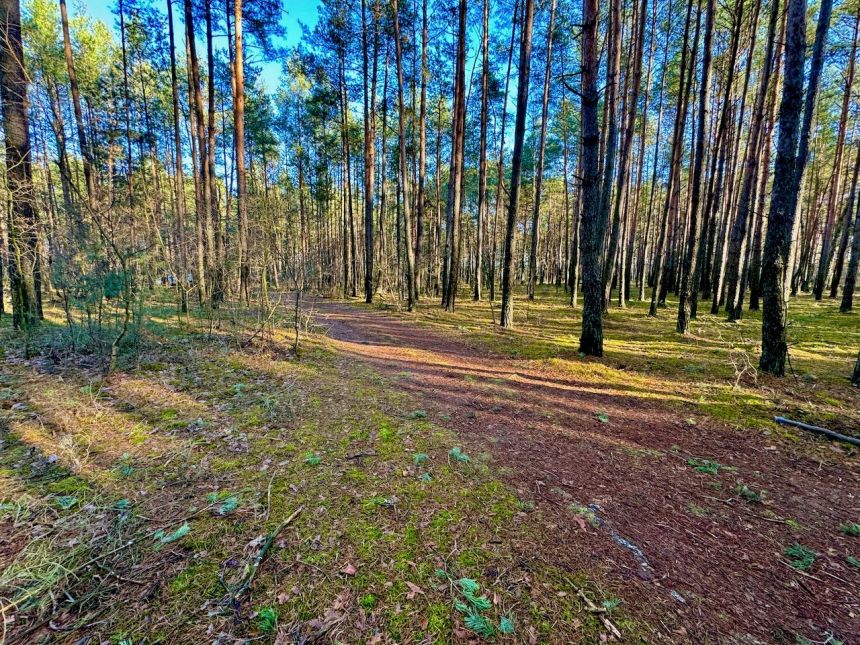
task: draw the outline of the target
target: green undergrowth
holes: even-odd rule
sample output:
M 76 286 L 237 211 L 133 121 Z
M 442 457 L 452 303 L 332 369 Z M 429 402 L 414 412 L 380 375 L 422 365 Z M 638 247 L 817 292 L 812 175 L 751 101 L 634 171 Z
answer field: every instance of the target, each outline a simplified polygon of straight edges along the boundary
M 743 320 L 730 324 L 723 313 L 710 315 L 710 303 L 703 302 L 687 336 L 675 332 L 677 302 L 670 298 L 667 307 L 659 309 L 657 317 L 648 317 L 648 302 L 632 301 L 624 310 L 612 305 L 604 323 L 604 357 L 597 360 L 578 355 L 578 342 L 581 325 L 581 295 L 577 308 L 569 307 L 569 297 L 561 288 L 539 286 L 534 302 L 515 297 L 513 329 L 503 329 L 492 323 L 498 320 L 498 302 L 492 310 L 487 301 L 476 303 L 464 292 L 454 312 L 441 311 L 436 302 L 422 300 L 415 314 L 402 314 L 419 323 L 462 339 L 467 344 L 518 360 L 540 363 L 568 379 L 578 381 L 584 389 L 599 389 L 609 394 L 672 406 L 684 414 L 696 412 L 736 427 L 764 429 L 794 439 L 797 432 L 774 426 L 773 417 L 779 415 L 847 431 L 860 427 L 860 391 L 850 385 L 849 378 L 860 342 L 860 313 L 839 314 L 838 302 L 827 299 L 818 303 L 806 295 L 790 300 L 788 334 L 791 358 L 787 378 L 775 379 L 757 374 L 761 332 L 761 313 L 745 311 Z
M 204 321 L 176 323 L 168 307 L 153 310 L 134 363 L 106 379 L 75 365 L 46 371 L 43 364 L 19 359 L 0 367 L 0 384 L 5 402 L 0 411 L 0 530 L 10 530 L 12 548 L 2 552 L 0 592 L 14 617 L 15 634 L 35 643 L 51 635 L 32 628 L 49 619 L 71 637 L 94 633 L 100 642 L 208 642 L 219 638 L 290 642 L 323 636 L 341 642 L 368 642 L 378 633 L 390 642 L 452 642 L 481 634 L 492 641 L 597 642 L 606 628 L 596 615 L 584 610 L 571 579 L 599 604 L 613 597 L 590 573 L 561 571 L 523 544 L 533 543 L 542 510 L 524 503 L 498 479 L 486 455 L 468 455 L 452 432 L 430 421 L 436 416 L 399 391 L 392 382 L 337 351 L 324 338 L 305 339 L 298 359 L 285 349 L 290 341 L 277 330 L 273 342 L 242 346 L 226 323 L 209 334 Z M 647 629 L 613 606 L 612 621 L 634 641 Z M 473 580 L 487 600 L 474 604 L 451 580 Z M 236 593 L 263 549 L 266 555 L 244 591 Z M 17 352 L 9 330 L 1 330 L 7 355 Z

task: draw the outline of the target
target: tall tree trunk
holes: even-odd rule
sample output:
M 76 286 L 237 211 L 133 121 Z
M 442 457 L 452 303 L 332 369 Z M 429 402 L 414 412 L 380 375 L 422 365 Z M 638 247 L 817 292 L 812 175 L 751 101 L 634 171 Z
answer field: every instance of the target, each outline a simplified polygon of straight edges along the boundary
M 135 191 L 133 167 L 131 123 L 132 113 L 132 104 L 129 87 L 128 73 L 127 40 L 124 5 L 123 0 L 119 0 L 119 10 L 121 41 L 121 52 L 123 79 L 123 88 L 126 149 L 127 177 L 130 241 L 130 249 L 133 263 L 137 252 L 135 201 Z M 127 308 L 130 303 L 126 303 Z
M 858 266 L 860 266 L 860 198 L 858 198 L 858 173 L 860 173 L 860 145 L 858 145 L 857 153 L 853 173 L 852 186 L 846 208 L 845 220 L 849 222 L 856 202 L 858 206 L 857 212 L 853 213 L 854 220 L 853 227 L 853 235 L 849 261 L 845 279 L 840 309 L 843 314 L 852 310 L 854 293 L 856 288 L 858 273 Z
M 423 274 L 423 265 L 422 261 L 426 222 L 425 212 L 426 166 L 426 154 L 427 82 L 429 74 L 428 66 L 428 48 L 429 44 L 427 0 L 423 0 L 422 5 L 421 68 L 419 120 L 419 151 L 416 205 L 416 224 L 415 257 L 414 265 L 416 275 L 415 279 L 416 289 L 415 296 L 417 300 L 424 285 Z
M 211 237 L 212 249 L 210 253 L 211 269 L 211 305 L 216 308 L 223 302 L 225 295 L 224 247 L 216 178 L 215 173 L 215 149 L 216 145 L 215 126 L 215 88 L 214 81 L 215 77 L 211 0 L 206 0 L 205 5 L 206 38 L 207 46 L 207 138 L 207 158 L 209 197 L 209 217 L 207 221 L 213 232 Z
M 815 300 L 822 299 L 833 253 L 832 243 L 836 232 L 836 202 L 841 196 L 842 191 L 841 172 L 849 106 L 854 76 L 858 29 L 860 25 L 860 18 L 855 23 L 854 34 L 848 60 L 848 68 L 845 82 L 833 161 L 833 169 L 827 207 L 825 224 L 822 233 L 822 241 L 816 278 L 813 290 Z
M 711 50 L 715 9 L 715 0 L 706 0 L 705 29 L 704 34 L 702 72 L 699 88 L 698 124 L 696 130 L 695 157 L 691 181 L 691 197 L 688 222 L 689 230 L 682 270 L 677 323 L 677 331 L 683 334 L 688 333 L 693 296 L 692 291 L 698 288 L 696 265 L 698 257 L 698 248 L 701 242 L 701 231 L 702 213 L 700 213 L 706 136 L 705 130 L 708 124 L 711 62 L 712 62 Z
M 805 98 L 804 109 L 796 160 L 794 169 L 796 176 L 790 196 L 792 200 L 792 230 L 794 234 L 794 218 L 803 189 L 804 181 L 804 175 L 808 158 L 812 127 L 817 110 L 818 90 L 823 69 L 825 49 L 832 10 L 832 0 L 822 0 L 820 5 L 809 75 Z M 791 269 L 791 265 L 787 265 L 787 269 Z
M 635 39 L 636 48 L 633 57 L 633 69 L 630 78 L 631 85 L 627 99 L 627 114 L 623 124 L 619 154 L 611 232 L 609 236 L 609 245 L 602 276 L 603 309 L 607 307 L 610 297 L 616 255 L 618 250 L 621 227 L 622 202 L 624 202 L 624 192 L 628 182 L 632 144 L 640 90 L 645 36 L 645 28 L 647 21 L 647 0 L 639 0 L 641 4 L 641 11 L 638 21 Z M 622 292 L 621 300 L 623 303 L 623 285 L 619 281 L 619 288 Z M 620 50 L 620 41 L 617 46 Z
M 64 210 L 69 221 L 75 231 L 81 230 L 82 223 L 80 211 L 73 197 L 73 181 L 67 146 L 64 121 L 57 85 L 52 81 L 46 80 L 46 90 L 50 101 L 52 117 L 51 123 L 55 138 L 57 150 L 57 160 L 60 176 Z
M 651 237 L 650 233 L 654 225 L 654 206 L 656 199 L 660 152 L 660 142 L 663 124 L 666 75 L 667 66 L 669 58 L 669 47 L 671 35 L 671 19 L 667 26 L 661 70 L 659 89 L 659 98 L 657 119 L 649 194 L 649 199 L 644 236 L 639 259 L 638 275 L 639 283 L 639 300 L 644 302 L 646 287 L 649 282 L 649 261 Z M 658 231 L 658 236 L 662 235 Z
M 6 159 L 6 185 L 9 202 L 7 213 L 8 257 L 8 270 L 12 302 L 14 328 L 29 332 L 39 321 L 39 296 L 36 275 L 38 271 L 38 224 L 32 175 L 28 109 L 27 80 L 24 63 L 21 35 L 21 20 L 19 0 L 0 0 L 0 91 Z M 25 341 L 25 350 L 29 356 L 29 336 Z
M 210 211 L 210 186 L 208 180 L 208 156 L 206 152 L 206 142 L 199 65 L 196 49 L 196 43 L 193 26 L 192 0 L 184 0 L 184 17 L 185 21 L 187 64 L 190 69 L 188 76 L 189 90 L 189 109 L 191 122 L 192 156 L 195 160 L 197 171 L 197 179 L 195 189 L 195 207 L 196 220 L 195 225 L 197 240 L 197 271 L 198 295 L 201 306 L 205 301 L 210 283 L 211 264 L 209 253 L 212 246 L 208 244 L 207 231 L 211 230 L 208 224 Z
M 779 15 L 779 0 L 774 0 L 771 9 L 766 47 L 756 100 L 753 112 L 737 212 L 731 230 L 729 241 L 725 281 L 727 286 L 726 307 L 730 322 L 736 320 L 740 314 L 737 305 L 739 299 L 740 269 L 745 235 L 750 214 L 762 147 L 762 131 L 766 114 L 766 106 L 771 74 L 774 67 L 774 53 L 776 42 L 776 32 Z M 716 307 L 712 307 L 712 312 L 717 313 L 719 305 L 718 295 L 714 294 Z
M 683 142 L 683 135 L 692 84 L 693 65 L 688 65 L 688 57 L 695 62 L 701 22 L 697 14 L 692 51 L 688 51 L 690 20 L 694 0 L 688 0 L 683 41 L 682 45 L 678 99 L 677 103 L 665 199 L 661 223 L 657 235 L 657 244 L 654 257 L 652 294 L 649 311 L 649 316 L 656 316 L 658 304 L 664 297 L 665 270 L 667 263 L 671 265 L 672 257 L 664 259 L 664 249 L 667 245 L 667 238 L 673 225 L 671 215 L 678 201 L 680 178 L 681 150 Z
M 552 67 L 552 50 L 556 5 L 556 0 L 551 0 L 549 21 L 547 33 L 545 68 L 542 102 L 540 137 L 537 154 L 537 166 L 535 170 L 535 177 L 531 237 L 531 247 L 529 257 L 529 266 L 527 292 L 529 300 L 533 300 L 537 278 L 537 259 L 539 235 L 540 211 L 542 193 L 548 118 L 549 93 Z
M 64 53 L 68 74 L 79 144 L 83 165 L 87 195 L 87 204 L 91 214 L 95 209 L 95 177 L 93 167 L 92 152 L 88 143 L 83 117 L 79 88 L 71 43 L 66 1 L 60 0 L 60 10 L 62 26 L 64 47 Z
M 175 159 L 175 246 L 177 250 L 179 259 L 179 274 L 176 278 L 176 286 L 180 300 L 180 309 L 184 314 L 187 310 L 187 280 L 188 270 L 184 227 L 185 213 L 184 179 L 182 146 L 180 130 L 180 112 L 175 49 L 175 38 L 173 20 L 172 0 L 166 0 L 168 12 L 168 20 L 170 55 L 172 104 L 174 126 L 173 130 Z
M 402 59 L 402 44 L 397 0 L 392 0 L 392 4 L 395 46 L 395 59 L 398 82 L 398 125 L 400 189 L 402 197 L 402 217 L 403 247 L 405 251 L 406 271 L 407 308 L 410 312 L 414 309 L 416 289 L 414 249 L 411 236 L 412 224 L 410 209 L 411 204 L 409 194 L 407 147 L 406 142 L 406 117 L 405 92 Z
M 519 197 L 522 168 L 522 160 L 528 104 L 528 92 L 530 71 L 534 14 L 534 0 L 524 0 L 524 14 L 520 47 L 518 85 L 513 147 L 511 165 L 511 178 L 510 195 L 507 212 L 503 258 L 502 297 L 500 323 L 502 327 L 513 327 L 513 269 L 514 233 L 519 205 Z
M 624 306 L 625 300 L 630 298 L 630 294 L 633 276 L 633 261 L 635 252 L 641 199 L 647 136 L 648 116 L 651 98 L 651 90 L 656 42 L 657 14 L 658 2 L 654 1 L 652 10 L 648 65 L 644 85 L 644 95 L 637 161 L 636 182 L 634 202 L 628 227 L 627 247 L 624 253 L 623 275 L 620 282 L 621 286 L 619 290 L 619 305 Z M 649 216 L 646 221 L 645 231 L 640 239 L 640 255 L 644 256 L 651 221 Z M 662 114 L 662 95 L 661 104 L 658 110 L 657 138 L 659 138 Z M 666 27 L 667 36 L 671 31 L 671 19 Z
M 736 64 L 744 15 L 744 1 L 737 2 L 735 13 L 732 17 L 733 24 L 730 49 L 726 64 L 723 100 L 716 135 L 715 151 L 712 159 L 709 185 L 702 225 L 703 238 L 700 246 L 696 272 L 698 279 L 692 291 L 691 318 L 696 319 L 700 288 L 704 298 L 710 298 L 712 290 L 720 290 L 724 271 L 724 261 L 729 224 L 728 215 L 733 194 L 735 140 L 733 135 L 734 109 L 733 93 Z M 750 38 L 746 70 L 739 111 L 739 119 L 743 120 L 749 81 L 753 65 L 759 12 L 759 4 L 753 8 L 750 30 Z M 726 205 L 723 209 L 725 194 Z
M 344 55 L 342 52 L 340 64 L 339 79 L 340 93 L 339 100 L 341 117 L 343 177 L 344 223 L 344 296 L 356 297 L 357 293 L 357 271 L 356 248 L 352 191 L 351 156 L 351 148 L 349 138 L 349 118 Z
M 520 0 L 515 1 L 510 40 L 508 48 L 508 56 L 505 79 L 505 88 L 501 108 L 501 124 L 499 130 L 499 156 L 497 166 L 497 181 L 494 208 L 492 245 L 490 259 L 489 276 L 490 300 L 495 301 L 496 273 L 497 231 L 501 214 L 502 198 L 502 191 L 504 184 L 504 166 L 505 140 L 507 116 L 507 103 L 509 93 L 513 54 L 518 22 L 520 17 Z
M 598 222 L 600 239 L 599 268 L 601 276 L 601 285 L 597 295 L 601 316 L 606 306 L 604 295 L 605 289 L 604 285 L 608 282 L 614 258 L 607 258 L 605 254 L 605 239 L 613 202 L 613 190 L 618 140 L 618 105 L 621 56 L 622 20 L 622 0 L 611 0 L 607 38 L 606 85 L 606 96 L 604 104 L 604 123 L 605 137 L 603 163 L 603 176 L 601 185 Z M 583 288 L 583 327 L 592 307 L 590 290 Z M 623 186 L 619 191 L 615 203 L 620 207 L 620 201 L 623 197 Z M 601 352 L 602 350 L 602 329 L 601 331 Z M 587 259 L 583 253 L 583 263 Z M 617 249 L 617 238 L 615 242 Z
M 580 239 L 584 304 L 579 351 L 588 355 L 603 356 L 602 305 L 602 278 L 600 258 L 603 235 L 600 210 L 600 176 L 599 159 L 600 137 L 598 122 L 598 106 L 599 98 L 597 88 L 598 66 L 598 36 L 597 32 L 599 17 L 597 0 L 583 0 L 582 7 L 583 23 L 582 27 L 581 100 L 581 151 L 582 203 Z
M 250 300 L 250 269 L 247 202 L 247 183 L 245 163 L 245 155 L 244 112 L 245 108 L 244 65 L 242 11 L 243 0 L 234 0 L 235 59 L 234 66 L 235 89 L 234 108 L 234 131 L 236 155 L 236 178 L 237 196 L 240 297 L 248 304 Z
M 787 305 L 785 283 L 791 249 L 798 179 L 802 172 L 795 166 L 799 161 L 797 152 L 800 118 L 803 96 L 804 60 L 806 40 L 806 0 L 788 0 L 786 34 L 784 83 L 779 116 L 779 134 L 767 233 L 763 252 L 761 286 L 763 297 L 762 338 L 762 354 L 758 365 L 764 371 L 779 376 L 784 374 L 787 351 L 786 324 Z
M 489 61 L 489 0 L 484 0 L 483 7 L 482 56 L 481 93 L 479 159 L 478 200 L 478 215 L 476 231 L 475 269 L 474 288 L 474 301 L 480 301 L 483 276 L 484 235 L 486 228 L 486 220 L 487 202 L 486 198 L 487 186 L 487 161 L 486 157 L 487 147 Z M 553 0 L 553 11 L 555 4 Z
M 364 290 L 366 303 L 371 303 L 374 295 L 374 227 L 373 208 L 375 181 L 376 102 L 376 90 L 378 63 L 378 0 L 372 9 L 373 37 L 372 60 L 372 72 L 369 71 L 366 14 L 366 0 L 362 0 L 361 10 L 362 14 L 362 38 L 364 90 L 364 227 L 365 262 Z
M 448 310 L 453 310 L 456 298 L 459 274 L 460 222 L 462 203 L 466 99 L 465 63 L 467 34 L 466 30 L 467 4 L 466 0 L 460 0 L 458 12 L 458 26 L 457 49 L 455 61 L 454 93 L 452 123 L 452 145 L 446 213 L 446 239 L 442 271 L 443 291 L 443 307 Z

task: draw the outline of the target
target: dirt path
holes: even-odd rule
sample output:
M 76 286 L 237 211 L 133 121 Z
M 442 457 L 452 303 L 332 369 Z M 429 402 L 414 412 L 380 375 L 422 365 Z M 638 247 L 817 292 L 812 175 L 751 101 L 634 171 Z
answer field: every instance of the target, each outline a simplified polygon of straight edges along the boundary
M 435 423 L 456 429 L 468 451 L 490 453 L 492 466 L 525 500 L 534 500 L 540 552 L 523 554 L 524 561 L 537 556 L 574 572 L 582 571 L 608 586 L 623 602 L 623 609 L 651 625 L 657 639 L 675 642 L 800 642 L 798 635 L 821 643 L 831 634 L 847 643 L 860 641 L 860 571 L 845 560 L 848 554 L 860 559 L 860 539 L 839 533 L 839 525 L 860 521 L 860 474 L 855 460 L 823 443 L 818 450 L 801 450 L 785 441 L 756 432 L 743 433 L 700 418 L 693 425 L 678 410 L 642 399 L 613 385 L 576 381 L 548 364 L 498 357 L 468 347 L 455 339 L 379 312 L 322 300 L 316 304 L 319 321 L 329 326 L 329 336 L 339 350 L 374 367 L 411 395 Z M 806 572 L 793 569 L 782 551 L 797 542 L 817 552 L 817 559 Z M 738 492 L 739 481 L 764 497 L 764 502 L 750 501 Z

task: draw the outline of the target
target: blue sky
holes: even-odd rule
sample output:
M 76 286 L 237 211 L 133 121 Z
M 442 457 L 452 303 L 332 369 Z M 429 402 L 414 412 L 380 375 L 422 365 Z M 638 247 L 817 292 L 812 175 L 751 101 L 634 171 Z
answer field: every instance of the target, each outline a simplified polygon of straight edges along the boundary
M 283 0 L 284 9 L 279 21 L 286 27 L 286 36 L 279 44 L 292 47 L 297 44 L 302 34 L 301 23 L 312 27 L 316 22 L 319 0 Z M 116 4 L 116 0 L 80 0 L 76 2 L 70 2 L 70 9 L 73 14 L 83 13 L 103 22 L 113 29 L 116 23 L 116 15 L 112 12 Z M 272 90 L 277 86 L 281 70 L 281 61 L 267 62 L 262 67 L 262 78 L 268 90 Z M 178 33 L 182 33 L 181 17 L 182 15 L 181 0 L 174 0 L 174 16 Z M 151 0 L 151 5 L 166 13 L 166 0 Z

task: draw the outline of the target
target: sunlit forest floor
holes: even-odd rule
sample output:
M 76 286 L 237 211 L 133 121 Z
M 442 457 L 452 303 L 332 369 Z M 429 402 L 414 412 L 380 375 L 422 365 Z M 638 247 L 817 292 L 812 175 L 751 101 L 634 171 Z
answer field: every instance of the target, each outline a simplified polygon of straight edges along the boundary
M 786 379 L 760 378 L 757 372 L 761 332 L 761 312 L 744 311 L 744 319 L 734 323 L 727 322 L 724 313 L 710 315 L 710 303 L 700 303 L 700 311 L 687 336 L 675 333 L 677 301 L 671 297 L 656 319 L 648 316 L 648 302 L 631 302 L 624 310 L 613 305 L 604 323 L 605 356 L 600 362 L 580 360 L 577 353 L 581 321 L 579 308 L 570 308 L 568 293 L 553 287 L 539 287 L 536 301 L 517 300 L 514 310 L 515 326 L 512 331 L 490 324 L 498 318 L 498 305 L 492 309 L 487 301 L 476 303 L 464 292 L 451 313 L 429 303 L 423 303 L 414 317 L 433 328 L 456 335 L 463 342 L 510 358 L 535 360 L 566 373 L 614 387 L 617 392 L 676 404 L 679 408 L 697 412 L 738 427 L 780 431 L 772 422 L 775 414 L 860 435 L 860 390 L 851 387 L 849 379 L 860 347 L 860 313 L 840 314 L 837 300 L 826 299 L 817 303 L 809 294 L 791 300 L 789 320 L 790 369 Z M 380 304 L 383 309 L 397 309 L 396 303 Z M 792 430 L 788 435 L 789 440 L 798 437 Z
M 169 299 L 149 309 L 134 352 L 125 352 L 117 373 L 103 378 L 99 357 L 71 349 L 61 310 L 52 309 L 28 360 L 4 317 L 0 334 L 0 580 L 4 638 L 11 643 L 63 642 L 166 643 L 236 642 L 502 642 L 797 642 L 854 639 L 860 629 L 860 486 L 855 450 L 773 425 L 775 413 L 854 433 L 860 425 L 860 397 L 847 378 L 860 341 L 860 317 L 839 315 L 831 302 L 791 301 L 793 375 L 781 381 L 755 376 L 757 319 L 731 324 L 702 315 L 688 338 L 675 335 L 672 305 L 655 321 L 640 304 L 608 315 L 606 357 L 600 361 L 577 356 L 578 310 L 566 307 L 564 294 L 544 288 L 535 303 L 517 302 L 512 332 L 492 327 L 490 306 L 462 297 L 453 315 L 428 302 L 409 315 L 394 306 L 308 300 L 298 355 L 293 352 L 292 303 L 285 297 L 264 333 L 251 316 L 225 309 L 214 324 L 202 313 L 179 320 Z

